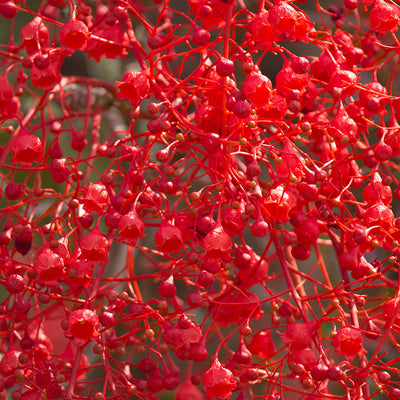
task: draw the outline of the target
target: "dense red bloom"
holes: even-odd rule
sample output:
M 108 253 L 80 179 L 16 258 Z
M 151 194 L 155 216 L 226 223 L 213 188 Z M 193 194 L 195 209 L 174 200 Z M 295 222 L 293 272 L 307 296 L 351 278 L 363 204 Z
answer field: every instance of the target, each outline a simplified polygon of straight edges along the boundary
M 99 326 L 99 321 L 97 316 L 95 312 L 89 309 L 79 309 L 74 311 L 69 315 L 68 320 L 68 328 L 66 332 L 66 335 L 73 337 L 75 342 L 77 346 L 81 347 L 85 345 L 89 341 L 98 337 L 99 335 L 97 330 Z
M 396 389 L 396 341 L 400 328 L 398 283 L 400 230 L 399 203 L 400 105 L 398 28 L 400 7 L 395 0 L 347 0 L 328 5 L 319 0 L 310 8 L 305 0 L 238 1 L 232 0 L 190 0 L 183 2 L 156 0 L 41 1 L 0 0 L 0 16 L 8 19 L 0 51 L 0 200 L 0 287 L 0 395 L 14 400 L 139 398 L 148 400 L 175 395 L 176 400 L 305 398 L 309 400 L 385 396 L 392 400 L 400 400 L 400 389 Z M 376 342 L 377 351 L 364 352 L 365 339 Z M 96 381 L 94 386 L 84 377 L 89 368 Z
M 217 396 L 221 399 L 226 399 L 231 395 L 232 391 L 236 386 L 235 380 L 231 371 L 223 367 L 217 358 L 216 358 L 211 367 L 206 372 L 203 377 L 203 383 L 204 389 L 206 393 L 207 399 L 215 399 Z

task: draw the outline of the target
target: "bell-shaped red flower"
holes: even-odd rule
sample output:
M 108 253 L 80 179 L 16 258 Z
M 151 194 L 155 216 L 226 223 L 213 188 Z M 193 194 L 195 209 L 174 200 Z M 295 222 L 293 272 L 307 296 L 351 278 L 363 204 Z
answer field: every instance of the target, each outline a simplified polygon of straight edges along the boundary
M 43 146 L 40 138 L 30 133 L 26 129 L 22 128 L 21 129 L 17 136 L 12 140 L 10 148 L 11 152 L 14 157 L 9 159 L 13 163 L 20 163 L 22 167 L 27 167 L 31 166 L 32 162 L 40 162 L 42 158 L 43 154 Z
M 181 230 L 177 227 L 173 225 L 166 221 L 162 221 L 159 229 L 156 233 L 154 239 L 155 239 L 155 243 L 158 249 L 163 252 L 170 253 L 178 253 L 181 249 L 186 247 L 183 242 L 183 238 Z
M 118 20 L 114 23 L 110 25 L 104 21 L 108 18 L 103 18 L 102 22 L 94 20 L 95 26 L 92 31 L 92 34 L 103 39 L 101 42 L 97 40 L 89 38 L 85 50 L 88 54 L 90 59 L 92 56 L 98 63 L 103 55 L 104 56 L 109 59 L 124 58 L 128 53 L 125 47 L 129 45 L 129 38 L 123 27 L 123 24 Z M 101 13 L 97 12 L 97 17 L 102 18 Z
M 203 383 L 204 389 L 206 393 L 207 399 L 214 399 L 218 397 L 221 399 L 227 399 L 235 388 L 236 384 L 234 377 L 232 373 L 229 369 L 223 367 L 216 357 L 211 367 L 206 372 L 203 377 Z
M 95 312 L 89 309 L 79 309 L 74 311 L 69 315 L 68 322 L 68 328 L 66 332 L 65 332 L 67 336 L 73 337 L 75 342 L 78 347 L 83 347 L 89 340 L 95 339 L 99 336 L 99 332 L 97 330 L 99 326 L 99 321 L 97 316 Z
M 249 351 L 253 354 L 263 358 L 268 358 L 272 356 L 275 352 L 275 347 L 274 342 L 271 336 L 269 329 L 265 329 L 258 332 L 252 337 L 249 345 L 248 346 Z
M 247 76 L 243 86 L 242 92 L 251 103 L 255 106 L 261 106 L 269 102 L 272 94 L 272 84 L 269 78 L 265 76 L 260 73 L 252 73 Z
M 61 80 L 61 76 L 58 63 L 59 64 L 58 59 L 53 59 L 46 68 L 40 69 L 34 65 L 31 70 L 31 78 L 33 86 L 37 89 L 41 88 L 44 90 L 52 90 L 57 83 Z
M 263 313 L 259 304 L 260 300 L 256 294 L 247 291 L 243 289 L 239 291 L 239 290 L 232 291 L 228 289 L 225 292 L 215 297 L 215 311 L 212 318 L 222 326 L 228 326 L 233 323 L 238 325 L 244 322 L 251 316 L 252 319 L 259 319 Z
M 290 323 L 288 326 L 281 339 L 288 345 L 290 351 L 302 350 L 309 346 L 314 335 L 317 327 L 317 321 L 311 321 L 304 323 L 296 323 L 298 322 Z
M 26 50 L 29 55 L 31 55 L 35 53 L 41 49 L 47 47 L 49 35 L 48 29 L 42 21 L 42 17 L 35 17 L 34 19 L 23 27 L 22 28 L 20 34 L 23 46 Z
M 89 261 L 96 262 L 100 261 L 104 262 L 108 262 L 107 258 L 110 247 L 109 241 L 105 235 L 101 233 L 101 232 L 97 226 L 93 231 L 81 239 L 80 246 L 82 257 L 87 259 Z
M 134 71 L 130 71 L 124 75 L 122 82 L 117 80 L 116 84 L 119 90 L 118 98 L 123 99 L 127 98 L 132 106 L 135 107 L 139 104 L 140 101 L 149 96 L 150 92 L 150 85 L 147 73 L 144 71 L 140 72 Z
M 278 185 L 278 186 L 270 190 L 270 196 L 266 200 L 264 204 L 265 209 L 267 210 L 271 218 L 272 218 L 278 222 L 283 223 L 289 221 L 289 211 L 295 207 L 297 203 L 297 200 L 295 195 L 282 185 Z
M 18 368 L 21 368 L 22 366 L 19 360 L 19 357 L 21 353 L 22 352 L 15 349 L 11 350 L 9 349 L 3 356 L 0 362 L 0 372 L 3 376 L 7 376 L 12 375 L 14 371 Z
M 63 45 L 72 49 L 78 49 L 82 50 L 86 45 L 87 40 L 89 35 L 89 31 L 87 26 L 81 21 L 75 20 L 71 20 L 64 24 L 60 31 L 60 40 Z
M 129 213 L 121 217 L 118 224 L 118 230 L 122 239 L 127 241 L 131 245 L 136 245 L 138 239 L 145 236 L 143 233 L 145 226 L 143 222 L 139 217 L 134 207 Z
M 100 215 L 102 215 L 105 209 L 109 203 L 109 195 L 107 189 L 104 185 L 99 183 L 95 184 L 91 183 L 85 190 L 84 196 L 82 200 L 84 210 L 90 213 L 95 212 Z
M 64 261 L 62 257 L 54 252 L 48 247 L 44 247 L 43 249 L 39 250 L 37 258 L 36 258 L 33 266 L 35 271 L 38 275 L 38 281 L 43 283 L 48 286 L 54 286 L 59 279 L 63 278 L 65 274 L 64 265 Z
M 348 361 L 351 362 L 355 356 L 360 354 L 364 354 L 366 351 L 363 347 L 363 337 L 359 329 L 349 326 L 347 326 L 340 329 L 335 336 L 332 341 L 336 353 L 345 356 Z
M 294 179 L 299 180 L 305 175 L 304 164 L 304 160 L 295 148 L 291 144 L 284 142 L 282 151 L 281 156 L 281 163 L 276 163 L 275 168 L 277 174 L 281 180 Z
M 376 226 L 386 230 L 389 230 L 393 226 L 394 222 L 394 215 L 391 209 L 382 203 L 376 203 L 370 207 L 366 210 L 363 216 L 364 221 L 368 227 Z
M 398 5 L 382 0 L 377 0 L 374 2 L 374 6 L 369 15 L 369 19 L 372 29 L 383 32 L 397 32 L 398 26 L 400 19 L 400 9 Z
M 216 224 L 214 228 L 207 234 L 203 240 L 203 244 L 206 254 L 205 254 L 207 258 L 212 258 L 219 259 L 225 257 L 229 257 L 231 251 L 232 245 L 232 240 L 226 232 L 221 224 Z

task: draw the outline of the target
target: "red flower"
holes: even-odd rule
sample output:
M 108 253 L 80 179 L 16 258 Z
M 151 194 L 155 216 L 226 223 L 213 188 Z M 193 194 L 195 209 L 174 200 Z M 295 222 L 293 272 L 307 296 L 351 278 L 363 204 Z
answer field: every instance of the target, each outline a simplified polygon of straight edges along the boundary
M 229 326 L 231 323 L 238 324 L 242 323 L 251 316 L 254 319 L 259 319 L 262 315 L 263 312 L 260 307 L 259 302 L 260 301 L 256 294 L 241 289 L 240 291 L 226 292 L 215 297 L 216 304 L 213 316 L 214 320 L 223 326 Z
M 32 21 L 25 25 L 21 30 L 20 34 L 22 41 L 24 47 L 29 55 L 31 55 L 35 53 L 41 49 L 46 47 L 49 35 L 48 29 L 43 23 L 41 17 L 35 17 Z
M 64 24 L 60 32 L 60 40 L 63 45 L 72 49 L 78 49 L 83 50 L 86 45 L 87 40 L 89 35 L 89 31 L 87 26 L 83 22 L 75 20 L 71 20 Z
M 263 358 L 268 358 L 272 356 L 275 352 L 275 346 L 269 329 L 265 329 L 258 332 L 252 337 L 249 345 L 248 346 L 249 351 L 253 354 Z
M 350 363 L 356 355 L 364 354 L 366 351 L 363 347 L 363 337 L 361 333 L 358 329 L 348 326 L 340 329 L 332 340 L 332 344 L 334 345 L 336 353 L 345 356 Z
M 382 178 L 378 173 L 374 173 L 371 182 L 367 185 L 363 191 L 363 196 L 365 200 L 368 204 L 369 207 L 377 203 L 382 203 L 386 206 L 389 206 L 392 201 L 392 191 L 390 186 L 385 186 L 382 182 Z
M 283 145 L 282 154 L 279 160 L 280 162 L 276 162 L 275 167 L 276 172 L 280 179 L 285 181 L 289 179 L 294 179 L 299 180 L 305 175 L 304 168 L 304 161 L 298 152 L 292 145 L 285 141 Z
M 31 78 L 33 86 L 37 89 L 41 88 L 44 90 L 52 90 L 57 83 L 61 80 L 61 75 L 59 70 L 58 63 L 53 60 L 46 68 L 42 69 L 38 68 L 34 65 L 31 71 Z
M 206 393 L 207 399 L 213 399 L 217 397 L 221 399 L 226 399 L 231 395 L 232 391 L 236 387 L 236 383 L 233 375 L 231 371 L 223 367 L 217 358 L 216 358 L 213 363 L 209 370 L 205 372 L 203 379 L 203 383 L 204 389 Z
M 65 273 L 64 266 L 64 259 L 54 252 L 48 247 L 46 247 L 39 251 L 38 256 L 34 263 L 34 267 L 35 271 L 38 275 L 39 282 L 42 282 L 48 286 L 54 286 L 58 280 L 64 277 Z
M 282 337 L 282 339 L 288 346 L 290 352 L 297 350 L 301 350 L 307 348 L 310 344 L 313 337 L 316 331 L 317 324 L 316 320 L 304 323 L 290 323 L 287 328 Z
M 86 236 L 81 239 L 80 246 L 83 257 L 90 261 L 95 262 L 101 261 L 104 262 L 108 262 L 107 258 L 110 247 L 109 241 L 104 234 L 101 233 L 97 226 L 93 231 Z
M 273 219 L 281 223 L 287 222 L 289 219 L 289 211 L 297 205 L 297 200 L 294 194 L 288 190 L 282 185 L 280 185 L 272 189 L 271 189 L 269 198 L 265 201 L 265 208 Z
M 95 312 L 89 309 L 79 309 L 74 311 L 69 315 L 68 322 L 68 328 L 66 332 L 66 336 L 72 336 L 77 346 L 81 347 L 85 345 L 89 341 L 96 338 L 100 335 L 97 330 L 99 326 L 99 321 L 97 316 Z
M 160 251 L 168 253 L 178 253 L 181 249 L 186 247 L 183 242 L 183 238 L 181 230 L 177 227 L 173 225 L 166 221 L 162 221 L 159 229 L 156 233 L 154 238 L 157 247 Z
M 19 356 L 21 353 L 21 351 L 13 350 L 8 350 L 3 356 L 0 362 L 0 373 L 4 376 L 8 376 L 12 374 L 17 368 L 21 368 L 22 366 L 19 360 Z
M 33 162 L 40 162 L 42 158 L 43 154 L 43 146 L 41 140 L 36 136 L 31 134 L 22 127 L 17 136 L 12 140 L 10 148 L 11 152 L 14 157 L 9 159 L 12 163 L 16 163 L 20 162 L 21 165 L 25 167 L 30 167 Z
M 312 28 L 314 24 L 303 14 L 299 12 L 289 4 L 283 1 L 275 1 L 269 12 L 268 21 L 282 37 L 292 40 L 300 40 L 304 38 Z
M 74 288 L 81 286 L 85 287 L 89 286 L 92 280 L 94 268 L 94 264 L 86 259 L 82 259 L 76 256 L 74 256 L 68 266 L 68 285 Z
M 130 103 L 133 107 L 137 107 L 140 101 L 146 98 L 150 95 L 150 85 L 147 72 L 145 71 L 140 72 L 132 71 L 125 74 L 122 81 L 123 82 L 117 81 L 116 84 L 119 90 L 118 94 L 118 98 L 123 99 L 128 99 Z
M 387 230 L 394 224 L 394 216 L 392 210 L 388 207 L 381 203 L 378 203 L 368 208 L 365 212 L 363 217 L 364 221 L 368 227 L 376 226 L 381 228 Z
M 203 240 L 203 244 L 206 254 L 205 254 L 207 258 L 212 258 L 219 259 L 225 257 L 229 257 L 232 247 L 232 240 L 226 232 L 221 224 L 216 224 L 212 231 L 207 234 Z
M 86 50 L 90 57 L 93 57 L 98 63 L 103 55 L 107 58 L 112 59 L 125 57 L 128 53 L 125 47 L 129 45 L 129 38 L 127 34 L 124 30 L 120 21 L 116 21 L 111 26 L 104 22 L 100 26 L 96 26 L 92 31 L 92 37 L 96 36 L 102 39 L 101 43 L 98 39 L 90 39 L 87 41 Z
M 100 215 L 102 215 L 109 202 L 109 196 L 107 190 L 105 186 L 101 184 L 95 184 L 91 183 L 85 190 L 85 194 L 82 200 L 83 204 L 83 208 L 89 213 L 95 212 Z
M 121 217 L 118 224 L 118 230 L 122 239 L 126 240 L 130 245 L 136 245 L 138 239 L 145 236 L 143 233 L 145 226 L 143 222 L 139 217 L 134 207 L 129 213 Z
M 265 76 L 260 73 L 252 73 L 247 76 L 243 86 L 242 92 L 251 103 L 256 106 L 261 106 L 269 102 L 272 94 L 272 84 L 269 78 Z
M 381 0 L 376 0 L 374 6 L 369 15 L 369 20 L 372 28 L 379 31 L 386 32 L 396 32 L 398 28 L 398 25 L 400 17 L 400 7 L 392 3 Z

